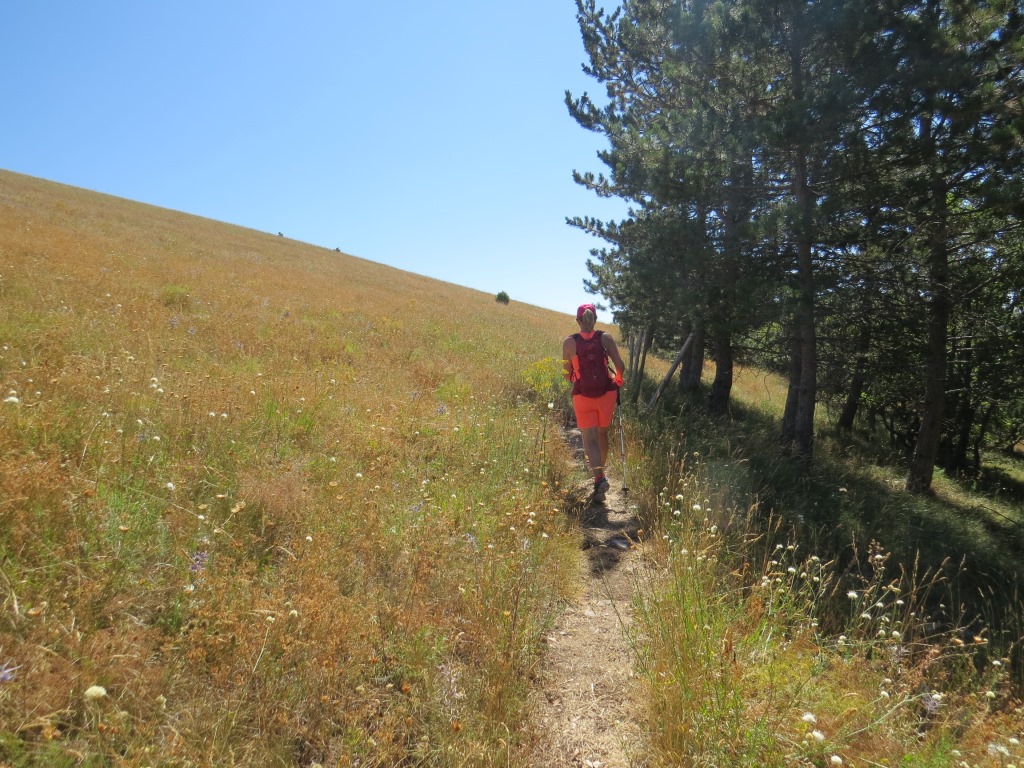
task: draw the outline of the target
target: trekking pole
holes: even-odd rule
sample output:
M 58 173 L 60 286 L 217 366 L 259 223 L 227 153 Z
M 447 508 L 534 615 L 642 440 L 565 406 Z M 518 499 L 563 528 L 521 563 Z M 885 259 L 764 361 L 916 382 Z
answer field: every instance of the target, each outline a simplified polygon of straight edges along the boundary
M 624 435 L 623 421 L 621 403 L 621 388 L 617 397 L 619 421 L 619 426 L 621 453 L 623 471 L 622 492 L 624 497 L 628 494 L 629 490 L 627 480 L 626 453 Z

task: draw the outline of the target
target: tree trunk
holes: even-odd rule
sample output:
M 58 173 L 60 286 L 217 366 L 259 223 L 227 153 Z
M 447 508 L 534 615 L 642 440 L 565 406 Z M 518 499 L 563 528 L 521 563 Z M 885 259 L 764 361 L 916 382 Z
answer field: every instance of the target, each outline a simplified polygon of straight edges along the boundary
M 681 375 L 681 389 L 686 392 L 693 392 L 699 390 L 702 380 L 705 352 L 705 334 L 703 324 L 698 321 L 694 328 L 694 341 L 691 349 L 684 360 Z
M 811 236 L 812 198 L 807 182 L 806 158 L 801 150 L 798 154 L 796 173 L 796 197 L 798 208 L 804 221 L 797 237 L 797 253 L 799 296 L 797 315 L 798 341 L 800 348 L 800 369 L 794 426 L 793 445 L 798 453 L 809 458 L 813 449 L 814 425 L 817 385 L 817 352 L 815 316 L 815 299 L 812 240 Z
M 929 310 L 927 357 L 924 375 L 924 400 L 921 415 L 921 422 L 907 479 L 907 489 L 914 493 L 924 493 L 930 490 L 934 474 L 934 466 L 938 451 L 945 405 L 946 373 L 946 344 L 948 308 L 934 293 Z M 937 290 L 932 279 L 933 291 Z
M 733 380 L 733 354 L 731 344 L 731 337 L 727 332 L 723 332 L 714 339 L 715 349 L 716 374 L 710 391 L 708 407 L 711 413 L 721 414 L 727 411 L 730 399 Z
M 797 217 L 795 232 L 797 263 L 797 305 L 795 315 L 796 338 L 799 349 L 798 369 L 791 376 L 789 397 L 796 398 L 792 408 L 787 400 L 787 415 L 791 415 L 791 427 L 784 421 L 783 437 L 791 432 L 790 444 L 798 454 L 807 458 L 812 456 L 817 386 L 817 354 L 815 314 L 815 291 L 813 255 L 815 200 L 809 181 L 807 137 L 799 135 L 793 148 L 792 191 Z M 802 40 L 793 40 L 790 55 L 794 100 L 799 105 L 805 97 Z
M 638 371 L 631 396 L 631 402 L 634 404 L 638 403 L 641 392 L 641 386 L 645 370 L 646 360 L 653 343 L 654 333 L 653 325 L 649 325 L 645 327 L 643 335 L 643 342 L 641 346 L 641 356 Z
M 791 330 L 789 337 L 789 357 L 790 361 L 788 379 L 787 397 L 781 424 L 781 440 L 784 446 L 789 446 L 793 443 L 795 432 L 796 415 L 799 395 L 800 375 L 802 369 L 801 360 L 801 348 L 796 332 Z
M 645 412 L 649 414 L 654 408 L 668 384 L 693 341 L 694 334 L 691 332 L 686 339 L 680 351 L 677 355 L 656 391 L 646 407 Z
M 753 209 L 745 191 L 752 185 L 753 167 L 749 160 L 734 162 L 731 170 L 730 193 L 727 197 L 725 209 L 722 213 L 723 230 L 721 271 L 718 276 L 718 308 L 708 320 L 708 327 L 714 346 L 716 372 L 709 395 L 708 408 L 711 413 L 722 414 L 727 412 L 730 401 L 734 372 L 732 341 L 736 309 L 740 302 L 737 298 L 737 284 L 739 279 L 743 245 L 739 223 L 749 221 Z
M 681 392 L 685 390 L 685 383 L 689 368 L 692 364 L 695 344 L 692 344 L 682 359 L 680 364 L 679 387 Z M 696 330 L 691 318 L 687 318 L 683 326 L 683 334 L 688 335 Z
M 928 245 L 928 290 L 930 297 L 927 307 L 927 326 L 928 330 L 923 387 L 924 395 L 920 425 L 906 483 L 907 490 L 913 493 L 925 493 L 930 490 L 940 441 L 945 410 L 948 357 L 948 327 L 950 315 L 950 274 L 946 227 L 947 213 L 946 184 L 937 169 L 933 169 L 931 189 L 931 229 Z M 925 115 L 921 120 L 922 140 L 929 146 L 931 158 L 936 162 L 931 130 L 932 115 Z
M 846 399 L 838 421 L 838 428 L 848 432 L 852 430 L 858 410 L 866 381 L 866 368 L 871 336 L 870 330 L 863 326 L 859 335 L 856 361 Z
M 959 472 L 963 472 L 969 468 L 968 459 L 968 452 L 971 445 L 971 434 L 974 428 L 977 412 L 971 401 L 969 393 L 965 393 L 957 414 L 957 429 L 953 452 L 951 456 L 951 470 Z
M 641 351 L 641 360 L 638 374 L 638 378 L 642 381 L 645 371 L 647 357 L 652 347 L 654 336 L 654 330 L 653 326 L 648 326 L 645 330 L 643 343 Z
M 994 402 L 990 402 L 981 420 L 978 431 L 973 446 L 973 467 L 975 475 L 980 474 L 981 460 L 981 448 L 984 443 L 984 439 L 987 433 L 989 424 L 996 405 Z
M 639 352 L 642 341 L 643 331 L 631 333 L 628 338 L 628 346 L 629 356 L 627 364 L 626 379 L 627 386 L 631 386 L 636 379 L 637 370 L 639 366 Z
M 952 424 L 947 426 L 948 435 L 942 441 L 948 444 L 948 451 L 942 458 L 940 465 L 953 472 L 963 472 L 969 469 L 968 454 L 972 446 L 971 438 L 978 415 L 974 397 L 972 384 L 974 376 L 973 364 L 975 355 L 973 340 L 969 338 L 963 346 L 956 341 L 950 350 L 951 360 L 960 360 L 953 368 L 955 380 L 950 383 L 955 393 L 953 402 L 948 401 L 951 394 L 947 393 L 946 412 L 953 414 Z

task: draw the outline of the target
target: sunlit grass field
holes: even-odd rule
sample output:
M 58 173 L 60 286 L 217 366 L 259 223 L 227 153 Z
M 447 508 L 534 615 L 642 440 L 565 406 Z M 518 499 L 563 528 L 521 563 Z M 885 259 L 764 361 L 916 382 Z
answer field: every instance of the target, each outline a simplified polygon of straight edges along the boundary
M 573 318 L 388 268 L 299 242 L 6 173 L 0 176 L 0 765 L 506 765 L 523 748 L 524 700 L 543 632 L 565 592 L 575 588 L 577 542 L 560 510 L 560 495 L 576 471 L 551 423 L 559 378 L 551 363 Z
M 565 512 L 584 476 L 557 431 L 568 402 L 556 359 L 573 318 L 450 285 L 279 237 L 0 172 L 0 766 L 527 766 L 533 745 L 526 696 L 560 603 L 579 588 L 580 534 Z M 900 492 L 901 472 L 821 428 L 814 467 L 797 471 L 779 451 L 772 434 L 786 391 L 777 377 L 742 367 L 736 372 L 732 418 L 714 419 L 671 393 L 651 417 L 627 419 L 628 502 L 644 528 L 632 634 L 639 696 L 649 715 L 636 763 L 645 766 L 1024 766 L 1019 598 L 964 593 L 1016 568 L 1020 505 L 976 494 L 940 476 L 935 500 L 912 499 Z M 959 556 L 970 544 L 972 580 L 962 577 Z M 967 598 L 993 615 L 962 614 Z
M 675 401 L 631 430 L 636 461 L 630 490 L 651 534 L 644 550 L 654 566 L 638 583 L 634 640 L 648 715 L 648 761 L 657 766 L 956 766 L 1024 766 L 1022 603 L 1013 585 L 1019 582 L 1019 540 L 1014 535 L 1014 521 L 1024 521 L 1021 505 L 982 496 L 945 477 L 938 477 L 933 499 L 905 494 L 899 464 L 877 463 L 847 439 L 828 432 L 823 413 L 814 465 L 808 470 L 782 455 L 775 436 L 786 393 L 783 379 L 743 367 L 736 372 L 732 418 L 709 418 L 700 405 Z M 994 516 L 986 524 L 969 509 L 985 510 Z

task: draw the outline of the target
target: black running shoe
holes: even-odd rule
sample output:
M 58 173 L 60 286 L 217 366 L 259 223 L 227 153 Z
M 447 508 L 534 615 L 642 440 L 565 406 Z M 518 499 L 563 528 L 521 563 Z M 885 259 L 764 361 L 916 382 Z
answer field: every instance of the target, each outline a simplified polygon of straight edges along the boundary
M 609 489 L 609 483 L 606 477 L 603 476 L 594 482 L 593 500 L 603 502 Z

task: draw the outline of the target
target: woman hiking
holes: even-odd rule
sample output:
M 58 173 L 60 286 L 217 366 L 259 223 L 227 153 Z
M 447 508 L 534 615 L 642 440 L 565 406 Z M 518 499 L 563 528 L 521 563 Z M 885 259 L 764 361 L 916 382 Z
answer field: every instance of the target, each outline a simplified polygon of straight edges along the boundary
M 585 456 L 594 476 L 593 500 L 603 502 L 610 484 L 604 474 L 609 448 L 608 434 L 613 418 L 619 389 L 623 382 L 624 364 L 613 338 L 596 328 L 596 307 L 592 304 L 583 304 L 578 308 L 576 316 L 580 331 L 564 339 L 562 352 L 565 378 L 573 384 L 572 395 L 577 424 L 581 431 Z M 616 373 L 613 378 L 608 366 L 609 358 L 614 364 Z

